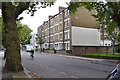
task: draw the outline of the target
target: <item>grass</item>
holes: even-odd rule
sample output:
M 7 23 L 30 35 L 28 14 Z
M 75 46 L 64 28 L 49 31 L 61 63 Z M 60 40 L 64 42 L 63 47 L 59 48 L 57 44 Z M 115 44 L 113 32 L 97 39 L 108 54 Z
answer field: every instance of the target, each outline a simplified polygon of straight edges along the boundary
M 115 57 L 120 57 L 120 53 L 114 53 L 114 55 L 111 53 L 101 53 L 97 54 L 83 54 L 86 55 L 98 56 L 102 56 Z

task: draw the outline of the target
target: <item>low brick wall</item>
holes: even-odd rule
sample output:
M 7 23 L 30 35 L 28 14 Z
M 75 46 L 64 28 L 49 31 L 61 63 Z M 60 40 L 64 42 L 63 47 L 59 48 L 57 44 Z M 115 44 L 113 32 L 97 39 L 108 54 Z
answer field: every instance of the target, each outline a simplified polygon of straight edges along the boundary
M 56 54 L 57 53 L 65 54 L 70 52 L 71 51 L 61 50 L 56 50 Z M 54 53 L 54 50 L 46 50 L 43 52 L 50 53 Z
M 73 46 L 73 47 L 72 51 L 74 55 L 77 55 L 88 54 L 101 53 L 112 53 L 112 49 L 113 51 L 112 47 L 100 46 Z M 117 52 L 117 49 L 115 47 L 115 52 Z
M 54 53 L 54 50 L 44 50 L 45 53 Z

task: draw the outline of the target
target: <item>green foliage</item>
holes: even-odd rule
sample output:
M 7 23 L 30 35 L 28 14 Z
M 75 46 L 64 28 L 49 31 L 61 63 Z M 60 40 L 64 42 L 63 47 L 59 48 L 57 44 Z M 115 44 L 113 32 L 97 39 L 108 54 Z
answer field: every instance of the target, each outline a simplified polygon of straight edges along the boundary
M 2 18 L 0 16 L 0 46 L 2 46 Z
M 29 4 L 29 8 L 27 9 L 27 13 L 30 14 L 32 15 L 30 16 L 34 16 L 34 13 L 38 10 L 36 9 L 45 8 L 48 6 L 51 6 L 55 4 L 53 3 L 57 0 L 53 0 L 52 2 L 47 1 L 41 2 L 30 2 Z M 39 5 L 41 6 L 38 6 Z
M 117 38 L 119 43 L 120 43 L 120 33 L 119 33 Z
M 65 50 L 65 48 L 61 49 L 64 50 Z
M 120 53 L 120 42 L 118 45 L 118 53 Z
M 0 17 L 0 31 L 3 31 L 1 32 L 3 33 L 0 32 L 1 34 L 0 35 L 2 46 L 5 47 L 5 34 L 4 25 L 2 17 Z
M 32 30 L 26 25 L 21 24 L 21 22 L 19 21 L 15 22 L 17 23 L 17 27 L 19 39 L 21 44 L 29 43 L 32 36 L 31 34 Z M 2 45 L 5 46 L 5 33 L 3 20 L 2 22 Z
M 26 25 L 21 24 L 21 22 L 19 21 L 15 22 L 17 23 L 17 27 L 19 38 L 21 44 L 24 44 L 29 43 L 32 36 L 31 34 L 32 30 Z
M 69 5 L 68 9 L 69 9 L 72 14 L 72 12 L 75 13 L 76 12 L 78 7 L 83 6 L 89 10 L 89 11 L 94 10 L 98 11 L 97 12 L 97 14 L 93 14 L 91 15 L 97 19 L 95 20 L 99 22 L 99 24 L 106 25 L 107 25 L 106 31 L 107 31 L 109 35 L 111 35 L 115 28 L 118 27 L 120 28 L 120 21 L 119 23 L 120 19 L 120 10 L 119 5 L 120 7 L 120 2 L 109 2 L 105 3 L 100 1 L 98 2 L 70 2 Z
M 50 49 L 53 50 L 55 50 L 55 48 Z
M 102 53 L 98 54 L 85 54 L 83 55 L 88 55 L 92 56 L 90 55 L 95 56 L 101 56 L 106 57 L 104 56 L 111 57 L 120 57 L 120 53 L 115 53 L 114 55 L 111 53 Z
M 37 43 L 37 44 L 41 44 L 40 45 L 45 43 L 44 35 L 40 34 L 38 34 Z
M 45 49 L 48 50 L 50 50 L 50 48 Z

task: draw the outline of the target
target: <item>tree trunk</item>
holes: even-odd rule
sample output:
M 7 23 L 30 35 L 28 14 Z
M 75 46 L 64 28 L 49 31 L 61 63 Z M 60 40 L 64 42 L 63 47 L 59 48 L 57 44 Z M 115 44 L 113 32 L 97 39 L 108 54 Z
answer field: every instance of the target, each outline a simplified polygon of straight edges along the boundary
M 42 51 L 42 44 L 40 44 L 40 54 Z
M 11 72 L 11 71 L 14 72 L 18 72 L 23 70 L 23 68 L 21 64 L 20 48 L 20 45 L 18 35 L 16 22 L 15 13 L 15 9 L 14 7 L 16 6 L 14 6 L 10 3 L 7 2 L 2 4 L 2 9 L 3 19 L 5 26 L 5 37 L 6 39 L 5 44 L 7 57 L 4 69 L 4 71 Z

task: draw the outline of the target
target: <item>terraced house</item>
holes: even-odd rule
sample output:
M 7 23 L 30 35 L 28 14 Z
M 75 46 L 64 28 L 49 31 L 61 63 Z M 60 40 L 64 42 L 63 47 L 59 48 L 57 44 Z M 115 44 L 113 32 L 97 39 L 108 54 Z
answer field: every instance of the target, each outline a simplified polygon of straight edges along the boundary
M 57 50 L 65 49 L 68 50 L 72 50 L 73 46 L 82 46 L 86 45 L 91 46 L 99 46 L 100 44 L 100 38 L 99 33 L 96 28 L 97 28 L 97 24 L 98 25 L 95 18 L 90 15 L 92 14 L 96 14 L 96 11 L 92 10 L 94 11 L 89 11 L 86 9 L 82 7 L 78 8 L 78 11 L 74 14 L 69 14 L 69 10 L 66 9 L 68 8 L 62 7 L 60 5 L 59 9 L 59 13 L 53 16 L 49 16 L 49 20 L 44 22 L 41 26 L 38 27 L 38 34 L 41 34 L 45 40 L 45 41 L 44 45 L 43 45 L 45 49 L 50 48 L 55 48 Z M 88 33 L 90 38 L 89 37 L 89 41 L 88 41 L 87 36 L 85 36 L 83 37 L 84 34 L 87 34 L 86 30 L 90 32 L 91 31 L 92 33 Z M 85 42 L 81 42 L 79 38 L 83 39 L 84 40 L 81 40 Z M 81 31 L 85 31 L 83 33 L 79 32 Z M 76 36 L 76 32 L 78 32 L 77 34 Z M 94 31 L 96 33 L 93 33 Z M 80 36 L 81 34 L 81 38 Z M 86 39 L 87 41 L 85 41 Z M 93 39 L 94 38 L 96 39 Z

